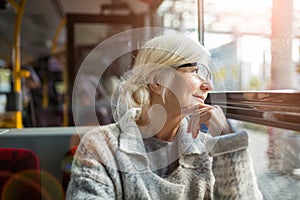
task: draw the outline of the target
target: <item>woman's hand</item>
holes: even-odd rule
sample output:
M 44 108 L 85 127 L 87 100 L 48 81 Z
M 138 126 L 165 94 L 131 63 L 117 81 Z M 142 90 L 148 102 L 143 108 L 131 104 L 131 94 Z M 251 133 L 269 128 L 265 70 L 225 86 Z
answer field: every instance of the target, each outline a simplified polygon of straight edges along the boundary
M 212 136 L 217 136 L 223 134 L 231 133 L 233 131 L 232 130 L 222 110 L 219 106 L 212 106 L 204 104 L 197 104 L 184 109 L 183 110 L 183 114 L 185 115 L 189 115 L 190 117 L 187 133 L 192 133 L 194 139 L 199 134 L 200 126 L 203 122 L 208 128 L 209 132 Z

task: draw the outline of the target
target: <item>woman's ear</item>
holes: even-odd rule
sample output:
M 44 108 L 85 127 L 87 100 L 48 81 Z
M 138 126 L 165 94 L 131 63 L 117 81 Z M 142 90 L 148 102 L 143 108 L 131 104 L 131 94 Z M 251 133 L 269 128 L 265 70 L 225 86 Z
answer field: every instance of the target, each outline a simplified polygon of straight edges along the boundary
M 148 86 L 152 92 L 158 95 L 161 95 L 162 91 L 161 92 L 162 88 L 161 90 L 161 85 L 157 83 L 156 84 L 154 83 L 149 83 Z

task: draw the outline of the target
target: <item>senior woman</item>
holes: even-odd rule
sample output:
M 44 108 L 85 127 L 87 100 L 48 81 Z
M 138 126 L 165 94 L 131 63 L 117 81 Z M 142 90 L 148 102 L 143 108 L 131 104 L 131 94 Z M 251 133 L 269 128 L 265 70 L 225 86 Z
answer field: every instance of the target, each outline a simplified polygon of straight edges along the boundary
M 119 87 L 115 91 L 112 98 L 116 123 L 99 127 L 87 133 L 82 139 L 75 156 L 73 164 L 71 179 L 67 192 L 67 199 L 252 199 L 263 199 L 257 185 L 248 149 L 248 137 L 245 131 L 234 132 L 228 123 L 221 109 L 217 106 L 206 105 L 204 101 L 212 88 L 212 75 L 209 69 L 209 53 L 202 45 L 180 34 L 156 36 L 143 44 L 136 57 L 133 68 L 121 78 Z M 201 130 L 201 126 L 207 126 L 208 134 Z

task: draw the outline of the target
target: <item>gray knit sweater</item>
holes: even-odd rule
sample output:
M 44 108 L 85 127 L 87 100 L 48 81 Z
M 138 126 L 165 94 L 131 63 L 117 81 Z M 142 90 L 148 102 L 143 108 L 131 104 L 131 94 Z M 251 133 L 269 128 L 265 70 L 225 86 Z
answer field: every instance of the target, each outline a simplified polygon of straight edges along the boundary
M 177 134 L 176 139 L 178 142 L 178 155 L 173 159 L 178 161 L 178 166 L 171 174 L 166 177 L 159 176 L 153 172 L 161 168 L 166 167 L 170 162 L 169 158 L 165 163 L 162 158 L 161 166 L 154 165 L 151 159 L 155 159 L 160 153 L 153 152 L 153 155 L 146 152 L 142 137 L 137 128 L 135 123 L 128 121 L 125 122 L 126 127 L 119 123 L 103 126 L 89 132 L 83 137 L 77 150 L 73 164 L 71 179 L 67 192 L 67 199 L 131 199 L 216 199 L 234 199 L 251 200 L 262 199 L 262 196 L 258 188 L 251 161 L 247 148 L 248 144 L 248 136 L 246 132 L 239 132 L 213 138 L 201 133 L 195 140 L 186 132 L 187 121 L 183 120 L 182 124 Z

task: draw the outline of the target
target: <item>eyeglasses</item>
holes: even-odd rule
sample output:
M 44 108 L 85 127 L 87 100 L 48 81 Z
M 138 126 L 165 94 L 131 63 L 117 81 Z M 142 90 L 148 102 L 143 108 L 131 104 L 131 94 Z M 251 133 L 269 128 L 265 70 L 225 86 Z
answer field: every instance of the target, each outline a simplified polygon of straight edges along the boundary
M 213 73 L 211 73 L 209 69 L 204 65 L 200 63 L 185 63 L 187 64 L 183 64 L 177 67 L 175 67 L 176 69 L 181 68 L 195 66 L 197 66 L 198 70 L 197 75 L 198 73 L 198 75 L 201 80 L 208 81 L 212 83 L 213 83 L 214 77 Z

